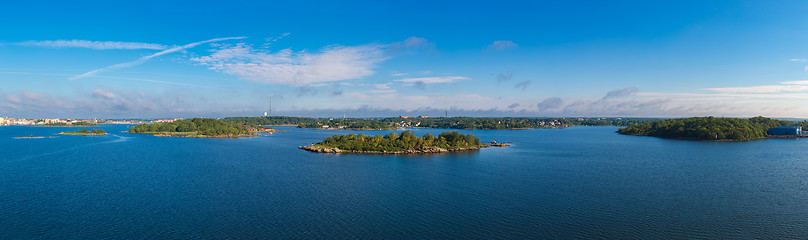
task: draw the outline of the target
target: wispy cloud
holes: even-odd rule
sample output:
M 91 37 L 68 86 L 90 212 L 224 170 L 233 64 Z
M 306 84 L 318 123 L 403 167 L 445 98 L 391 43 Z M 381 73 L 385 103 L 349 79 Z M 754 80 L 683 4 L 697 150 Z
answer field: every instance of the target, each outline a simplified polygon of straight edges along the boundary
M 393 80 L 395 81 L 413 84 L 416 83 L 430 84 L 439 83 L 449 83 L 458 81 L 463 80 L 467 80 L 471 78 L 460 76 L 442 76 L 440 77 L 435 77 L 413 78 L 409 78 L 405 79 Z
M 153 58 L 172 53 L 184 50 L 190 48 L 195 47 L 202 44 L 213 42 L 223 41 L 228 40 L 243 39 L 246 37 L 229 37 L 227 38 L 219 38 L 196 42 L 184 45 L 171 48 L 154 54 L 142 57 L 134 61 L 122 63 L 91 71 L 69 78 L 71 80 L 75 80 L 83 78 L 92 76 L 100 72 L 130 67 L 141 64 Z
M 277 37 L 269 37 L 265 39 L 265 41 L 270 42 L 275 42 L 281 39 L 290 35 L 292 33 L 286 32 Z
M 486 48 L 489 50 L 495 50 L 499 51 L 516 48 L 518 47 L 518 44 L 508 40 L 497 40 L 499 41 L 495 41 Z
M 518 88 L 523 90 L 527 88 L 532 82 L 528 80 L 524 80 L 526 81 L 522 81 L 514 85 L 515 88 Z
M 501 73 L 497 74 L 494 76 L 497 81 L 497 82 L 501 82 L 508 81 L 512 79 L 513 79 L 513 73 L 509 73 L 511 72 L 507 73 Z
M 808 59 L 800 58 L 795 58 L 793 59 L 789 59 L 789 61 L 794 62 L 808 62 Z
M 45 41 L 28 41 L 15 43 L 15 45 L 30 47 L 60 48 L 86 48 L 99 50 L 120 49 L 132 50 L 139 49 L 162 50 L 167 49 L 170 47 L 165 45 L 148 43 L 130 42 L 104 41 L 73 40 L 47 40 Z
M 369 44 L 354 46 L 328 46 L 317 52 L 300 51 L 296 52 L 289 49 L 284 49 L 276 52 L 260 49 L 256 49 L 247 44 L 238 44 L 224 47 L 214 51 L 211 55 L 190 59 L 195 62 L 211 69 L 234 75 L 246 80 L 255 82 L 298 86 L 347 80 L 363 78 L 375 74 L 373 70 L 380 63 L 390 58 L 390 49 L 415 48 L 423 46 L 425 39 L 412 37 L 404 41 L 390 44 Z
M 382 84 L 374 84 L 374 88 L 382 90 L 380 89 L 388 89 L 392 88 L 389 86 L 393 83 L 386 83 Z
M 608 92 L 604 98 L 608 98 L 623 97 L 629 96 L 634 94 L 639 90 L 635 87 L 628 87 L 626 88 L 616 89 Z
M 802 80 L 800 81 L 789 81 L 783 82 L 779 85 L 765 85 L 761 86 L 739 87 L 710 88 L 703 89 L 714 92 L 729 93 L 769 93 L 792 92 L 799 92 L 808 91 L 808 80 Z

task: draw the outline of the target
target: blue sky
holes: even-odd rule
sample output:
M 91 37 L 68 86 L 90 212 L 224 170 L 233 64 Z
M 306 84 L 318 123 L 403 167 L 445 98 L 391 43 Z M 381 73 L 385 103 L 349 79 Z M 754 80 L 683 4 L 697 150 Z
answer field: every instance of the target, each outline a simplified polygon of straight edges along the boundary
M 405 115 L 432 115 L 493 116 L 567 117 L 582 116 L 641 117 L 735 116 L 808 117 L 808 17 L 808 4 L 800 1 L 617 1 L 455 2 L 409 1 L 361 1 L 275 3 L 264 1 L 196 1 L 165 3 L 161 1 L 61 2 L 4 3 L 0 18 L 0 116 L 40 118 L 70 117 L 87 118 L 120 118 L 257 116 L 266 111 L 271 94 L 274 115 L 377 117 Z

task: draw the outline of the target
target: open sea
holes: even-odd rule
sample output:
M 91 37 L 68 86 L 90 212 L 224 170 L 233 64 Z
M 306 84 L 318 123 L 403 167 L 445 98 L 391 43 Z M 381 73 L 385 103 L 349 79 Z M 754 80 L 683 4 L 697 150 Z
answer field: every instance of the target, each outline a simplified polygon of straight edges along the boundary
M 565 129 L 505 130 L 460 130 L 478 136 L 482 141 L 514 142 L 511 147 L 482 149 L 477 152 L 398 156 L 387 155 L 319 154 L 296 149 L 335 134 L 362 133 L 366 135 L 385 134 L 391 131 L 351 131 L 317 130 L 277 127 L 291 131 L 251 138 L 227 139 L 169 138 L 125 133 L 126 125 L 103 125 L 110 135 L 97 137 L 56 135 L 81 128 L 0 126 L 0 239 L 162 239 L 166 238 L 239 239 L 482 239 L 529 238 L 552 239 L 589 238 L 649 239 L 806 238 L 808 228 L 808 139 L 775 139 L 745 142 L 701 142 L 618 135 L 615 127 L 576 127 Z M 412 129 L 416 135 L 441 133 L 442 129 Z M 39 139 L 14 139 L 29 136 L 46 137 Z

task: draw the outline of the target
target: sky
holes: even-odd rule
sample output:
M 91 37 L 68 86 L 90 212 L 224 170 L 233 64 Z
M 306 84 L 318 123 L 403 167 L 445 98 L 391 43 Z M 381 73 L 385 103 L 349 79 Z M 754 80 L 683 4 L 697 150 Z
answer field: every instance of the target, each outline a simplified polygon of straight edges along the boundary
M 757 116 L 808 118 L 808 4 L 803 1 L 506 1 L 307 1 L 68 1 L 16 1 L 2 4 L 0 16 L 0 116 L 34 118 L 141 118 L 263 116 L 272 98 L 272 115 L 319 117 L 384 117 L 404 115 L 508 117 L 690 117 L 694 116 L 747 117 Z

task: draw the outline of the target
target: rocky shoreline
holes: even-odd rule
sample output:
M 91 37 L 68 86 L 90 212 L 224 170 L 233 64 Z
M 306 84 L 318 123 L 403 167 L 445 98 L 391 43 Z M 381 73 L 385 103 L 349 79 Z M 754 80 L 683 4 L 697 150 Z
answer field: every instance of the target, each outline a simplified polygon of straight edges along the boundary
M 344 150 L 334 147 L 319 146 L 314 144 L 304 146 L 300 146 L 297 148 L 312 152 L 321 153 L 333 153 L 337 154 L 342 153 L 365 154 L 393 154 L 397 155 L 402 154 L 428 154 L 452 152 L 471 151 L 475 151 L 481 148 L 492 147 L 504 147 L 511 146 L 508 144 L 494 142 L 490 144 L 483 144 L 477 147 L 461 148 L 450 148 L 428 147 L 424 147 L 420 149 L 411 149 L 399 151 L 366 151 Z
M 411 149 L 399 151 L 364 151 L 346 150 L 342 150 L 338 148 L 327 147 L 321 146 L 317 146 L 313 145 L 301 146 L 298 148 L 308 151 L 320 153 L 345 153 L 368 154 L 422 154 L 443 153 L 448 152 L 467 151 L 471 151 L 478 150 L 483 147 L 487 147 L 487 146 L 464 148 L 449 148 L 449 149 L 434 147 L 427 147 L 420 149 Z

